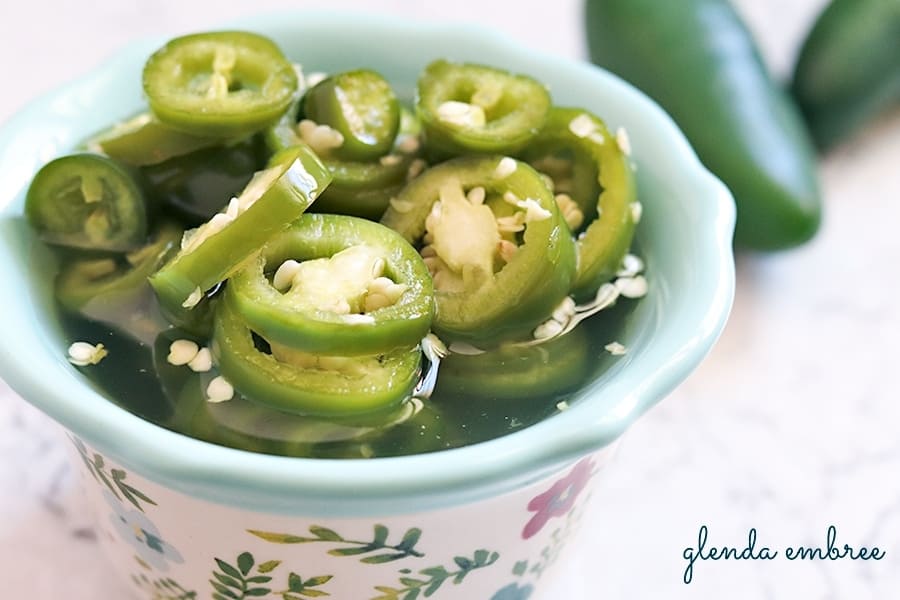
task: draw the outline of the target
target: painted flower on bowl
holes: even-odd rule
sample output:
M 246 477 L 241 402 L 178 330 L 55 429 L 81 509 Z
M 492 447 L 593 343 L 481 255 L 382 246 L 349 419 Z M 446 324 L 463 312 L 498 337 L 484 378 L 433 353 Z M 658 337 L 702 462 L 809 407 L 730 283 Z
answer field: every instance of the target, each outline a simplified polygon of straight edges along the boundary
M 107 502 L 113 509 L 110 520 L 120 537 L 131 545 L 137 551 L 137 556 L 143 563 L 160 571 L 168 571 L 169 562 L 180 565 L 184 560 L 180 553 L 170 544 L 163 539 L 158 529 L 145 514 L 135 510 L 128 510 L 107 490 L 102 491 Z
M 527 600 L 530 598 L 533 591 L 533 586 L 529 584 L 521 587 L 515 583 L 511 583 L 498 591 L 491 598 L 491 600 Z
M 589 457 L 578 462 L 567 475 L 554 483 L 552 487 L 545 492 L 533 498 L 529 503 L 527 507 L 530 512 L 536 512 L 525 526 L 522 532 L 522 539 L 529 539 L 540 531 L 552 517 L 565 516 L 573 506 L 577 497 L 586 486 L 594 470 L 594 463 Z

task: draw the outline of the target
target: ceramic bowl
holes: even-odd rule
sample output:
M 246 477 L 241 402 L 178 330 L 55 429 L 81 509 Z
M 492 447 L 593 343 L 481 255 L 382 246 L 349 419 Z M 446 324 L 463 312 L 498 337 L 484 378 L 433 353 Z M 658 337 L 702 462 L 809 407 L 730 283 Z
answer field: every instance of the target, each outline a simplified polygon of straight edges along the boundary
M 24 190 L 38 167 L 112 121 L 132 114 L 143 105 L 139 76 L 144 60 L 164 39 L 135 43 L 83 78 L 36 101 L 0 129 L 0 279 L 6 292 L 1 318 L 0 375 L 22 396 L 67 428 L 75 458 L 96 511 L 98 532 L 118 572 L 130 582 L 137 598 L 339 598 L 507 600 L 556 596 L 542 584 L 576 528 L 591 488 L 602 479 L 602 467 L 614 441 L 641 414 L 677 386 L 708 352 L 725 323 L 733 295 L 733 203 L 725 187 L 704 169 L 670 118 L 640 92 L 598 68 L 540 53 L 477 27 L 421 24 L 363 15 L 306 14 L 277 14 L 243 21 L 239 27 L 267 34 L 308 70 L 331 72 L 362 66 L 378 69 L 410 98 L 418 72 L 435 57 L 486 63 L 532 75 L 547 83 L 557 104 L 586 107 L 629 133 L 644 211 L 637 233 L 650 284 L 650 293 L 637 304 L 619 341 L 628 349 L 620 361 L 572 398 L 570 408 L 536 425 L 486 443 L 424 455 L 366 460 L 295 459 L 250 453 L 201 442 L 157 427 L 115 406 L 90 388 L 83 376 L 69 364 L 52 314 L 48 280 L 38 277 L 48 254 L 29 232 L 21 218 Z

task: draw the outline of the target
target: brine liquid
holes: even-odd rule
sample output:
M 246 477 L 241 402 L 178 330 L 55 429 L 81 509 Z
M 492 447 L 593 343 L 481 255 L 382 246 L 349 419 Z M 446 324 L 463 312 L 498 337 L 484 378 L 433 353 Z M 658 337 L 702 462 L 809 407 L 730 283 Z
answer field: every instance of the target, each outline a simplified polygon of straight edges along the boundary
M 119 315 L 109 312 L 89 318 L 60 311 L 65 345 L 77 340 L 104 344 L 110 353 L 98 364 L 80 369 L 97 390 L 119 406 L 159 426 L 206 441 L 250 451 L 291 456 L 361 458 L 415 454 L 463 446 L 503 436 L 548 418 L 578 399 L 578 391 L 623 358 L 610 355 L 604 345 L 619 339 L 635 302 L 621 298 L 616 305 L 584 321 L 575 330 L 552 342 L 526 348 L 472 356 L 453 355 L 442 362 L 433 396 L 427 401 L 414 400 L 382 413 L 342 419 L 329 419 L 292 415 L 262 407 L 238 395 L 224 403 L 209 403 L 204 390 L 217 372 L 195 373 L 186 366 L 174 366 L 165 361 L 171 341 L 189 336 L 169 327 L 157 312 L 151 290 L 146 285 L 137 315 L 133 306 Z

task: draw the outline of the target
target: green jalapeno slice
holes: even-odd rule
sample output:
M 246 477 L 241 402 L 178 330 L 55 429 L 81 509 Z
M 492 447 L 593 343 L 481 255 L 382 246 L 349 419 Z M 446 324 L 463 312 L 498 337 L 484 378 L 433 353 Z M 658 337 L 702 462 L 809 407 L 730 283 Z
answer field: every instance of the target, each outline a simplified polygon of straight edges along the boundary
M 400 108 L 400 127 L 391 152 L 369 162 L 341 160 L 328 157 L 329 150 L 326 144 L 317 151 L 332 176 L 332 182 L 310 211 L 355 216 L 377 221 L 387 208 L 389 200 L 399 192 L 408 180 L 418 174 L 425 167 L 420 155 L 419 136 L 421 129 L 418 119 L 408 109 Z M 272 154 L 296 144 L 306 142 L 324 144 L 322 140 L 307 131 L 301 133 L 301 126 L 296 120 L 296 106 L 282 118 L 277 125 L 267 130 L 265 134 L 266 146 Z
M 298 87 L 298 79 L 293 66 L 271 40 L 253 33 L 233 31 L 188 35 L 171 40 L 148 59 L 143 72 L 143 87 L 153 113 L 164 123 L 189 134 L 214 137 L 235 137 L 259 130 L 275 122 L 288 109 Z
M 25 210 L 29 222 L 40 238 L 51 244 L 83 249 L 122 252 L 137 249 L 145 243 L 147 228 L 147 207 L 139 185 L 127 170 L 112 160 L 98 155 L 88 154 L 76 154 L 55 159 L 44 166 L 34 177 L 26 195 Z
M 473 397 L 488 400 L 525 401 L 529 398 L 570 394 L 581 386 L 591 362 L 588 350 L 587 334 L 583 328 L 576 328 L 566 334 L 538 344 L 505 344 L 489 351 L 464 354 L 452 352 L 442 360 L 438 380 L 438 393 L 451 393 L 455 397 Z
M 291 456 L 309 456 L 339 458 L 368 458 L 374 454 L 371 446 L 400 428 L 422 431 L 412 424 L 421 421 L 427 410 L 413 399 L 375 412 L 327 417 L 290 413 L 263 406 L 239 396 L 228 402 L 206 403 L 199 409 L 212 423 L 211 432 L 230 445 L 241 447 L 240 440 L 245 439 L 252 440 L 268 453 Z M 411 442 L 417 441 L 411 433 Z
M 419 347 L 403 348 L 372 356 L 328 356 L 307 353 L 270 343 L 271 353 L 258 348 L 251 329 L 232 305 L 227 294 L 217 308 L 212 345 L 213 356 L 222 375 L 246 398 L 261 405 L 287 412 L 324 416 L 371 412 L 397 404 L 407 397 L 417 381 L 420 369 L 421 355 Z
M 432 329 L 445 341 L 497 342 L 522 336 L 547 317 L 568 293 L 575 268 L 574 242 L 552 196 L 542 177 L 528 165 L 508 157 L 466 157 L 451 160 L 431 168 L 409 183 L 392 202 L 381 221 L 412 243 L 421 244 L 421 252 L 433 276 L 437 308 Z
M 399 103 L 389 83 L 376 72 L 368 70 L 356 70 L 331 76 L 318 83 L 305 93 L 302 103 L 303 117 L 319 125 L 326 125 L 339 135 L 340 142 L 329 154 L 338 160 L 361 161 L 375 160 L 391 151 L 400 125 Z
M 144 247 L 130 253 L 104 256 L 78 256 L 63 263 L 55 281 L 55 297 L 65 311 L 95 322 L 104 324 L 146 343 L 152 341 L 159 331 L 169 327 L 168 322 L 154 309 L 155 303 L 153 293 L 146 279 L 175 251 L 182 234 L 181 227 L 173 223 L 164 223 L 154 234 L 151 241 Z
M 153 241 L 144 247 L 131 253 L 97 258 L 80 258 L 66 263 L 62 266 L 55 282 L 55 296 L 62 306 L 71 311 L 99 314 L 143 289 L 147 284 L 147 280 L 174 250 L 182 237 L 182 229 L 176 225 L 167 223 L 161 226 Z
M 173 128 L 163 123 L 151 113 L 142 113 L 114 126 L 91 139 L 86 144 L 88 149 L 100 152 L 123 163 L 134 166 L 141 166 L 157 164 L 174 157 L 179 157 L 197 150 L 221 143 L 221 139 L 191 135 Z
M 465 154 L 513 154 L 522 149 L 543 126 L 551 104 L 550 96 L 544 85 L 529 77 L 481 65 L 452 63 L 445 60 L 438 60 L 428 65 L 418 81 L 417 94 L 417 111 L 422 121 L 426 147 L 429 153 L 441 157 Z
M 545 127 L 522 154 L 534 167 L 550 176 L 554 183 L 555 198 L 572 232 L 577 234 L 577 270 L 571 293 L 577 298 L 590 297 L 605 282 L 613 278 L 619 269 L 632 241 L 639 211 L 632 168 L 617 136 L 612 136 L 601 119 L 582 109 L 553 107 Z
M 174 316 L 189 311 L 199 303 L 204 293 L 225 279 L 266 242 L 272 235 L 285 228 L 305 211 L 330 180 L 330 176 L 313 152 L 304 146 L 296 146 L 282 156 L 282 162 L 256 174 L 239 197 L 233 198 L 223 210 L 197 229 L 187 232 L 177 255 L 149 279 L 164 309 Z
M 431 279 L 422 258 L 399 234 L 377 223 L 346 215 L 305 215 L 265 244 L 258 257 L 230 278 L 226 292 L 232 304 L 251 329 L 269 341 L 290 346 L 294 349 L 332 355 L 368 355 L 417 344 L 429 332 L 434 304 Z

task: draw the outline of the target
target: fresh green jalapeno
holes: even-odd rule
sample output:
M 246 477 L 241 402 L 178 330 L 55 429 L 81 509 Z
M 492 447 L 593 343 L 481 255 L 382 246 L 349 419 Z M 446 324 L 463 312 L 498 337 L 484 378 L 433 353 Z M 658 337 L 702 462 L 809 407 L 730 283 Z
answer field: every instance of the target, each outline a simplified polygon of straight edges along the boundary
M 900 4 L 895 0 L 832 0 L 819 15 L 801 47 L 796 61 L 791 88 L 792 94 L 802 112 L 814 140 L 821 150 L 827 149 L 878 115 L 900 104 Z
M 540 396 L 564 395 L 572 392 L 583 383 L 590 362 L 587 335 L 583 328 L 576 328 L 566 334 L 538 344 L 508 344 L 483 352 L 469 354 L 451 353 L 442 360 L 438 382 L 438 393 L 451 393 L 454 397 L 465 398 L 473 397 L 488 400 L 521 401 Z
M 381 221 L 412 243 L 421 244 L 421 253 L 433 276 L 437 309 L 432 328 L 445 341 L 497 342 L 521 336 L 545 319 L 568 293 L 575 269 L 575 250 L 573 240 L 550 191 L 539 174 L 528 165 L 508 157 L 466 157 L 448 161 L 432 168 L 410 182 L 391 204 Z
M 546 173 L 554 179 L 557 202 L 571 230 L 576 234 L 577 268 L 571 294 L 580 298 L 592 296 L 601 284 L 613 278 L 631 244 L 640 207 L 637 203 L 633 172 L 619 139 L 611 135 L 602 120 L 582 109 L 553 107 L 545 127 L 525 150 L 523 155 L 539 170 L 552 171 L 556 164 L 568 162 L 570 166 L 563 174 Z
M 239 197 L 232 199 L 224 210 L 195 230 L 187 232 L 177 255 L 149 279 L 162 305 L 172 315 L 189 311 L 199 303 L 205 292 L 225 279 L 256 251 L 275 233 L 285 228 L 305 211 L 330 180 L 330 176 L 316 156 L 306 146 L 296 146 L 283 156 L 283 162 L 256 174 Z
M 122 252 L 137 249 L 145 243 L 147 231 L 147 207 L 140 187 L 129 172 L 111 159 L 91 154 L 76 154 L 56 159 L 45 165 L 34 177 L 26 195 L 25 211 L 30 223 L 41 239 L 51 244 L 83 249 Z
M 333 215 L 304 215 L 286 230 L 270 239 L 256 258 L 230 278 L 226 292 L 232 304 L 251 329 L 266 339 L 300 350 L 332 355 L 366 355 L 415 345 L 429 332 L 434 305 L 432 285 L 428 270 L 418 253 L 397 233 L 379 224 L 353 217 Z
M 87 149 L 96 150 L 123 163 L 134 166 L 140 166 L 157 164 L 174 157 L 179 157 L 197 150 L 221 143 L 221 139 L 191 135 L 173 128 L 163 123 L 150 113 L 143 113 L 116 125 L 97 135 L 86 143 Z
M 162 204 L 166 205 L 191 225 L 197 226 L 205 222 L 221 209 L 224 200 L 239 195 L 256 172 L 266 165 L 262 140 L 257 136 L 232 144 L 206 148 L 141 169 L 147 184 L 148 193 Z
M 414 177 L 424 164 L 420 157 L 420 145 L 418 137 L 421 129 L 418 119 L 408 110 L 400 108 L 400 127 L 391 152 L 373 161 L 367 162 L 340 160 L 328 157 L 327 149 L 321 153 L 322 159 L 332 176 L 332 182 L 310 211 L 354 216 L 375 220 L 379 219 L 386 209 L 390 199 L 397 194 L 409 178 Z M 277 125 L 267 130 L 265 134 L 265 142 L 270 152 L 274 153 L 306 140 L 314 143 L 314 134 L 301 135 L 301 126 L 296 120 L 296 106 L 282 118 Z
M 654 0 L 585 0 L 584 22 L 592 61 L 629 81 L 653 98 L 675 120 L 706 167 L 723 181 L 732 193 L 737 207 L 736 244 L 755 250 L 783 250 L 807 242 L 819 229 L 822 205 L 811 142 L 796 107 L 769 74 L 749 30 L 729 0 L 681 0 L 673 3 Z
M 272 344 L 269 352 L 259 349 L 252 331 L 226 296 L 218 306 L 215 319 L 212 350 L 220 372 L 242 395 L 259 404 L 287 412 L 315 415 L 343 415 L 375 411 L 399 403 L 409 394 L 418 379 L 421 357 L 418 347 L 403 348 L 372 356 L 327 356 L 311 354 Z
M 271 40 L 253 33 L 233 31 L 188 35 L 171 40 L 148 59 L 143 72 L 143 87 L 152 111 L 162 122 L 189 134 L 222 138 L 246 135 L 274 123 L 288 108 L 298 87 L 298 80 L 293 66 Z
M 417 110 L 422 121 L 426 146 L 430 153 L 440 157 L 467 154 L 513 154 L 521 150 L 542 127 L 551 104 L 550 95 L 544 86 L 532 78 L 481 65 L 452 63 L 445 60 L 438 60 L 428 65 L 418 81 Z
M 321 125 L 326 125 L 339 134 L 341 142 L 329 154 L 336 159 L 348 161 L 371 161 L 389 153 L 394 144 L 400 122 L 399 103 L 389 83 L 377 73 L 369 70 L 356 70 L 331 76 L 318 83 L 305 93 L 302 103 L 303 117 Z

